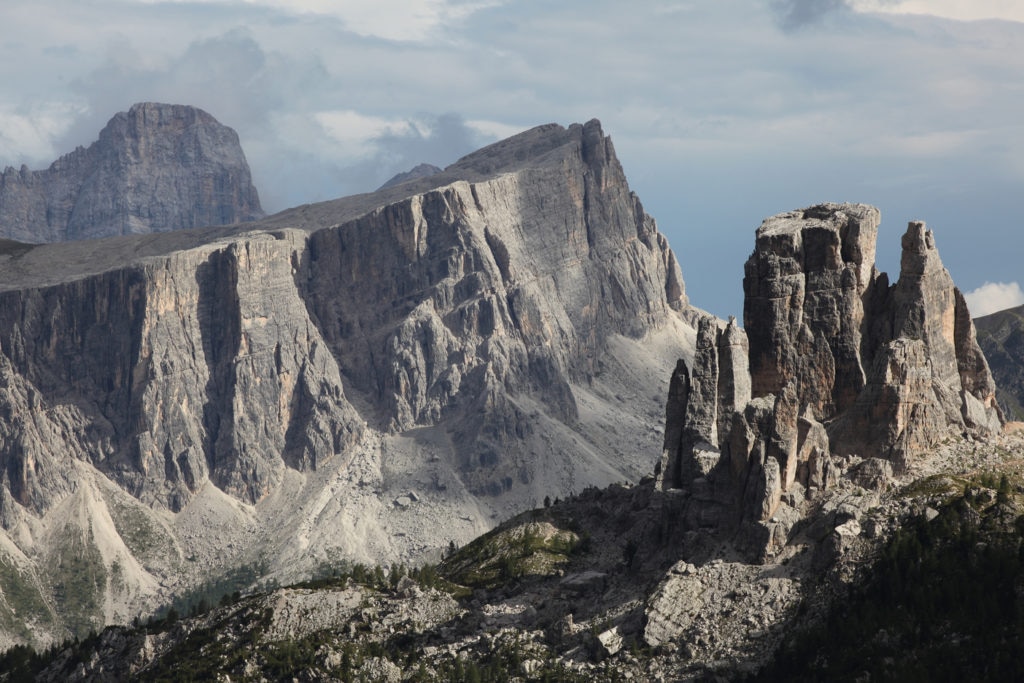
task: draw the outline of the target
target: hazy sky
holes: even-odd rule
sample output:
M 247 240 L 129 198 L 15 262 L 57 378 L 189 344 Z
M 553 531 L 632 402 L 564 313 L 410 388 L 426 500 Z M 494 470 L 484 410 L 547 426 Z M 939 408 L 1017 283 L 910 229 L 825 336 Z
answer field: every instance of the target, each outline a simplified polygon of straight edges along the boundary
M 1020 286 L 1024 240 L 1018 201 L 1024 184 L 1024 3 L 1019 0 L 683 0 L 659 2 L 503 0 L 4 0 L 0 6 L 0 164 L 42 168 L 77 145 L 89 145 L 110 116 L 141 100 L 198 105 L 238 131 L 267 211 L 373 189 L 393 174 L 425 161 L 442 166 L 486 143 L 538 124 L 582 122 L 597 117 L 613 140 L 633 187 L 678 254 L 691 302 L 722 316 L 742 314 L 742 267 L 763 217 L 823 201 L 864 201 L 882 209 L 879 268 L 898 274 L 899 240 L 909 219 L 924 219 L 934 231 L 942 258 L 962 291 L 979 290 L 970 299 L 974 314 L 1024 302 Z

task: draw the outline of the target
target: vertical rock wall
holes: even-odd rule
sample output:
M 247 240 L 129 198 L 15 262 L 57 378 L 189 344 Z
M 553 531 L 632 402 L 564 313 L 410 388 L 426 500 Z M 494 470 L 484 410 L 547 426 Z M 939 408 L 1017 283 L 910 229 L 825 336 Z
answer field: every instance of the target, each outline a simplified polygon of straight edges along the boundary
M 751 342 L 750 366 L 753 395 L 775 394 L 792 381 L 799 395 L 819 420 L 829 419 L 850 405 L 865 383 L 861 359 L 865 300 L 875 281 L 874 253 L 880 215 L 877 209 L 861 205 L 824 205 L 768 218 L 757 231 L 755 251 L 745 264 L 744 291 L 744 325 Z

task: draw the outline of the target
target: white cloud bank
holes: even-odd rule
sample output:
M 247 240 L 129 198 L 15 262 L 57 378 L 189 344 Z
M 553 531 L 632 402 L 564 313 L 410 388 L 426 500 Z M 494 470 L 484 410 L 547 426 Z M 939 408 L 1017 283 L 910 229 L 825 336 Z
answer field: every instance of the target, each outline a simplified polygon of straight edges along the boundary
M 858 11 L 929 15 L 964 21 L 995 19 L 1024 22 L 1024 3 L 1019 0 L 851 0 L 851 6 Z
M 1017 282 L 1003 283 L 995 283 L 987 282 L 974 290 L 964 295 L 971 313 L 972 317 L 979 317 L 1012 307 L 1024 305 L 1024 292 Z
M 351 32 L 364 36 L 371 36 L 393 41 L 421 41 L 429 39 L 431 35 L 446 26 L 463 20 L 480 10 L 495 6 L 500 2 L 463 2 L 448 0 L 374 0 L 370 2 L 363 0 L 161 0 L 160 0 L 135 0 L 143 4 L 155 5 L 164 4 L 203 4 L 233 7 L 249 5 L 273 9 L 288 15 L 333 17 L 341 20 Z

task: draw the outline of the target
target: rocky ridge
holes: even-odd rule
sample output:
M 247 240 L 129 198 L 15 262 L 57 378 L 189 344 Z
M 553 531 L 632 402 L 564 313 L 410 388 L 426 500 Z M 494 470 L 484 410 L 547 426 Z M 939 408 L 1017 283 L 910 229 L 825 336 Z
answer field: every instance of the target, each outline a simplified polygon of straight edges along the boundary
M 237 134 L 205 112 L 194 107 L 154 103 L 139 103 L 113 117 L 93 144 L 61 157 L 45 170 L 31 171 L 26 167 L 5 169 L 0 178 L 0 237 L 29 243 L 52 242 L 165 231 L 204 226 L 234 224 L 261 218 L 263 214 Z
M 7 585 L 29 602 L 0 604 L 0 620 L 10 641 L 76 632 L 131 618 L 180 592 L 245 567 L 292 581 L 340 558 L 373 562 L 420 559 L 453 542 L 462 544 L 513 512 L 586 486 L 640 478 L 658 441 L 665 364 L 692 351 L 691 315 L 676 259 L 626 182 L 610 141 L 594 120 L 586 125 L 543 126 L 470 155 L 443 172 L 370 194 L 299 208 L 253 224 L 7 249 L 0 276 L 0 518 Z M 57 598 L 72 581 L 83 597 L 75 604 Z M 23 622 L 27 603 L 42 606 L 33 625 Z
M 385 189 L 409 181 L 427 177 L 442 172 L 443 169 L 428 163 L 421 163 L 414 167 L 408 171 L 399 173 L 395 175 L 377 189 Z

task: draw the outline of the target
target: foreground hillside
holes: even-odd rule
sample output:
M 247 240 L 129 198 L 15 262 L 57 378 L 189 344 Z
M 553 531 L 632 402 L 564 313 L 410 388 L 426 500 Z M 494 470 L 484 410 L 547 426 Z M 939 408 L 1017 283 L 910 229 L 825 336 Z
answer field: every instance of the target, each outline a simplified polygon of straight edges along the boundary
M 658 492 L 650 479 L 636 486 L 595 489 L 519 516 L 460 549 L 437 567 L 378 569 L 341 564 L 320 581 L 206 603 L 191 617 L 162 617 L 136 627 L 112 627 L 82 642 L 38 657 L 18 649 L 2 660 L 9 671 L 47 681 L 117 679 L 168 681 L 201 680 L 483 681 L 522 680 L 741 680 L 1014 680 L 1022 674 L 1018 652 L 1024 644 L 1024 627 L 1016 588 L 1024 578 L 1024 470 L 1021 463 L 1024 439 L 1019 431 L 984 445 L 958 441 L 937 449 L 922 468 L 876 491 L 843 479 L 815 508 L 782 555 L 766 564 L 747 564 L 732 544 L 682 531 L 672 497 Z
M 249 585 L 255 577 L 291 582 L 339 562 L 422 562 L 453 542 L 459 546 L 512 514 L 586 487 L 640 479 L 660 447 L 667 367 L 693 353 L 692 317 L 675 257 L 627 183 L 610 141 L 594 120 L 586 125 L 543 126 L 481 150 L 439 173 L 363 195 L 290 210 L 257 223 L 50 245 L 0 244 L 0 582 L 0 643 L 50 641 L 125 622 L 206 583 Z

